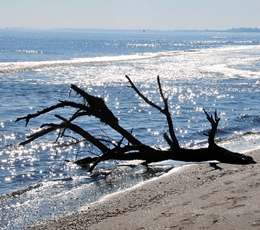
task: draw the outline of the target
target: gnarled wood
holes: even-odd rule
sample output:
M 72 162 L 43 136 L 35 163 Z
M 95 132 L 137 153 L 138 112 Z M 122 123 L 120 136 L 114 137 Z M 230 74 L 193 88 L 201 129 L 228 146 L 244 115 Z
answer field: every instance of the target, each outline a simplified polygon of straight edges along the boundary
M 217 111 L 215 111 L 214 116 L 210 115 L 203 109 L 207 119 L 211 123 L 211 128 L 207 134 L 209 143 L 208 148 L 192 149 L 181 148 L 175 134 L 172 119 L 168 107 L 168 100 L 164 97 L 159 76 L 157 77 L 157 81 L 160 95 L 164 103 L 164 108 L 159 107 L 143 95 L 136 87 L 128 76 L 126 76 L 130 85 L 141 98 L 147 103 L 165 115 L 168 125 L 170 137 L 164 132 L 164 138 L 167 142 L 169 146 L 169 150 L 159 150 L 146 145 L 134 137 L 133 133 L 126 130 L 119 124 L 118 120 L 105 103 L 103 99 L 89 94 L 75 85 L 71 85 L 71 89 L 83 98 L 83 103 L 76 103 L 72 101 L 60 100 L 58 104 L 26 116 L 18 118 L 16 121 L 25 120 L 27 125 L 31 119 L 62 107 L 69 107 L 77 111 L 69 118 L 65 118 L 59 115 L 54 115 L 62 122 L 57 124 L 51 123 L 46 123 L 41 126 L 43 129 L 27 137 L 29 139 L 19 144 L 24 145 L 53 131 L 63 129 L 59 134 L 57 139 L 63 136 L 66 128 L 81 136 L 86 141 L 95 146 L 101 153 L 99 157 L 89 157 L 75 161 L 76 164 L 83 166 L 88 164 L 90 173 L 101 161 L 112 159 L 121 160 L 142 160 L 146 164 L 166 160 L 175 160 L 189 162 L 198 162 L 214 160 L 225 163 L 234 164 L 251 164 L 256 163 L 252 157 L 230 151 L 215 144 L 214 140 L 220 118 L 217 115 Z M 100 139 L 92 135 L 85 129 L 73 123 L 79 117 L 86 117 L 91 116 L 98 118 L 103 123 L 107 125 L 122 136 L 121 140 L 116 143 L 110 139 Z M 128 140 L 127 145 L 123 140 Z

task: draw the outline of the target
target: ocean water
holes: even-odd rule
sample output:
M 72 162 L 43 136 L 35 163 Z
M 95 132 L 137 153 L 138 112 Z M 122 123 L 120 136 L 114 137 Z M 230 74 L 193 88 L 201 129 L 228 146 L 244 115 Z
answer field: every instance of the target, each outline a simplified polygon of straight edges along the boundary
M 181 146 L 189 148 L 205 147 L 208 139 L 203 135 L 210 127 L 203 111 L 203 107 L 211 114 L 217 109 L 220 118 L 219 129 L 216 137 L 218 144 L 233 151 L 242 152 L 260 147 L 260 33 L 250 33 L 151 31 L 58 30 L 47 31 L 41 30 L 19 30 L 1 29 L 0 34 L 0 170 L 0 229 L 18 229 L 58 215 L 66 214 L 79 209 L 115 191 L 129 187 L 139 182 L 164 173 L 184 162 L 167 161 L 155 164 L 149 170 L 135 162 L 122 162 L 110 161 L 100 164 L 91 175 L 86 170 L 64 160 L 80 159 L 90 155 L 94 150 L 85 142 L 69 146 L 69 138 L 64 138 L 55 144 L 57 133 L 47 135 L 23 147 L 17 145 L 26 139 L 26 135 L 38 130 L 42 123 L 59 122 L 54 116 L 56 113 L 68 118 L 73 112 L 66 108 L 31 120 L 27 128 L 24 121 L 15 122 L 16 118 L 35 112 L 57 103 L 59 99 L 80 101 L 78 97 L 69 91 L 70 84 L 74 84 L 97 96 L 103 97 L 109 107 L 119 119 L 119 123 L 127 130 L 132 130 L 136 137 L 144 143 L 161 148 L 167 147 L 162 135 L 167 129 L 167 124 L 163 115 L 143 102 L 128 85 L 125 75 L 129 76 L 139 89 L 149 98 L 159 105 L 162 105 L 157 87 L 156 78 L 159 74 L 164 93 L 169 99 L 169 104 L 176 134 Z M 77 122 L 91 133 L 102 136 L 109 135 L 119 141 L 120 137 L 94 119 L 88 118 Z

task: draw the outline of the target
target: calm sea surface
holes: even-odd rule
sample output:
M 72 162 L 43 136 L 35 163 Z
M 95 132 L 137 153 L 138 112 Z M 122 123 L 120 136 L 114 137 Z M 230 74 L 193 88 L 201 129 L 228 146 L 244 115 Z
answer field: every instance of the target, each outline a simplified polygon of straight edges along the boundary
M 167 129 L 167 124 L 163 115 L 140 100 L 133 90 L 129 88 L 125 76 L 127 74 L 144 94 L 159 105 L 162 105 L 156 83 L 156 76 L 160 75 L 163 90 L 168 98 L 175 130 L 182 147 L 193 148 L 207 146 L 207 138 L 203 135 L 210 127 L 201 108 L 212 114 L 216 108 L 221 119 L 217 136 L 218 144 L 234 151 L 242 152 L 260 147 L 260 33 L 180 32 L 144 31 L 61 30 L 43 31 L 1 29 L 0 34 L 0 198 L 0 229 L 19 229 L 45 219 L 77 210 L 115 191 L 129 187 L 139 182 L 166 172 L 171 168 L 182 163 L 173 161 L 158 163 L 148 171 L 142 166 L 129 166 L 129 162 L 122 163 L 114 161 L 105 162 L 97 167 L 93 175 L 88 175 L 87 171 L 70 163 L 65 163 L 66 159 L 73 160 L 89 156 L 91 147 L 84 143 L 67 146 L 69 140 L 65 138 L 54 146 L 55 133 L 43 137 L 23 147 L 17 145 L 26 139 L 26 135 L 37 131 L 42 123 L 59 122 L 52 113 L 32 120 L 26 128 L 23 121 L 15 123 L 16 118 L 32 113 L 57 103 L 59 99 L 80 101 L 74 93 L 69 94 L 70 84 L 76 84 L 92 94 L 105 98 L 108 106 L 119 119 L 119 123 L 129 131 L 133 128 L 133 133 L 144 143 L 162 148 L 168 147 L 163 138 L 163 134 Z M 91 133 L 99 135 L 111 135 L 116 141 L 121 138 L 96 120 L 88 118 L 77 123 Z M 67 118 L 74 112 L 67 109 L 61 109 L 55 112 Z

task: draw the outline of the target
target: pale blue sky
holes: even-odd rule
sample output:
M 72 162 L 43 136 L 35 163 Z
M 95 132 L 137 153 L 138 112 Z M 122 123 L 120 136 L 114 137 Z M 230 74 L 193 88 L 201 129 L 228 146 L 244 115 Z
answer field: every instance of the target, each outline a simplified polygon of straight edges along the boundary
M 11 27 L 42 28 L 88 28 L 111 29 L 158 29 L 162 30 L 195 29 L 225 29 L 241 27 L 256 27 L 260 28 L 260 0 L 0 0 L 0 28 Z

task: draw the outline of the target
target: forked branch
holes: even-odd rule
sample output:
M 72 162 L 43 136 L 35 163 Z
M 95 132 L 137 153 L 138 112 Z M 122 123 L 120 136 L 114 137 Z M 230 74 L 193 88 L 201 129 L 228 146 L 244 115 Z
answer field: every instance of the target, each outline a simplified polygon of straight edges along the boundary
M 161 85 L 159 76 L 157 76 L 157 81 L 159 89 L 160 95 L 164 103 L 164 109 L 154 103 L 142 94 L 136 87 L 128 76 L 126 74 L 126 77 L 128 80 L 131 86 L 135 91 L 145 102 L 158 110 L 166 116 L 167 121 L 169 129 L 170 137 L 171 135 L 171 140 L 169 140 L 169 138 L 166 133 L 165 135 L 163 136 L 168 138 L 166 140 L 169 145 L 170 143 L 171 149 L 176 149 L 180 148 L 179 143 L 175 135 L 175 134 L 172 121 L 171 116 L 169 112 L 168 106 L 168 102 L 167 98 L 164 97 Z
M 204 134 L 209 137 L 208 138 L 209 147 L 213 146 L 215 143 L 214 141 L 215 135 L 217 131 L 218 124 L 220 120 L 220 119 L 217 114 L 217 110 L 215 110 L 214 115 L 214 119 L 212 115 L 210 117 L 209 115 L 205 110 L 204 108 L 203 110 L 206 115 L 207 120 L 211 123 L 211 128 L 208 133 L 209 134 Z

